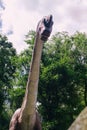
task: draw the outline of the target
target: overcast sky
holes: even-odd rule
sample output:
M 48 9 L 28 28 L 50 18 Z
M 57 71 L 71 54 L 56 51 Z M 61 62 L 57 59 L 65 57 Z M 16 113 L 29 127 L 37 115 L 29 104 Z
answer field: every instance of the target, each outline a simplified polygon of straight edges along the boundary
M 87 0 L 0 0 L 0 32 L 6 34 L 8 38 L 13 44 L 16 49 L 17 49 L 17 52 L 19 52 L 25 48 L 24 38 L 28 31 L 32 29 L 35 30 L 38 22 L 42 17 L 47 15 L 52 14 L 53 16 L 54 21 L 54 25 L 52 34 L 55 34 L 55 32 L 67 31 L 68 32 L 71 34 L 75 33 L 76 31 L 85 32 L 87 33 Z M 1 3 L 3 2 L 4 4 Z

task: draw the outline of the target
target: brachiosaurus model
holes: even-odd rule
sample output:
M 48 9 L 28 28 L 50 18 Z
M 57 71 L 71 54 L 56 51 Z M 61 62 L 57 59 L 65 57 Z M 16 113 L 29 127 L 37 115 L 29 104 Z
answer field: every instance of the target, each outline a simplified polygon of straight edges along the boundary
M 38 89 L 39 74 L 40 68 L 40 61 L 42 52 L 43 44 L 47 40 L 51 33 L 52 29 L 53 22 L 52 19 L 52 15 L 45 17 L 39 22 L 37 26 L 36 35 L 35 39 L 34 48 L 33 52 L 31 65 L 29 73 L 28 80 L 27 84 L 26 89 L 24 100 L 22 104 L 21 108 L 17 109 L 13 115 L 10 123 L 9 130 L 42 130 L 41 125 L 41 124 L 38 112 L 36 110 L 37 95 Z
M 71 125 L 68 130 L 87 130 L 87 107 L 85 107 L 81 112 L 76 119 Z

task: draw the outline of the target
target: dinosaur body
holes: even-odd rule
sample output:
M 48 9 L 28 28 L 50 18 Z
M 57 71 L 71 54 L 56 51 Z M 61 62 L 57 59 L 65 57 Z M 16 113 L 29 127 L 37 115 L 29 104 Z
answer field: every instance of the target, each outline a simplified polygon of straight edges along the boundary
M 21 108 L 19 108 L 19 109 L 15 111 L 14 115 L 12 117 L 10 124 L 9 130 L 42 130 L 41 125 L 41 124 L 38 112 L 36 110 L 37 95 L 38 91 L 39 74 L 40 68 L 40 63 L 42 51 L 43 45 L 44 42 L 47 41 L 48 37 L 49 37 L 52 30 L 53 20 L 52 22 L 52 17 L 50 14 L 50 16 L 43 18 L 38 24 L 36 32 L 36 36 L 34 46 L 32 58 L 30 70 L 27 84 L 25 94 L 24 100 L 22 104 Z
M 85 107 L 81 112 L 76 119 L 71 125 L 68 130 L 87 130 L 87 107 Z

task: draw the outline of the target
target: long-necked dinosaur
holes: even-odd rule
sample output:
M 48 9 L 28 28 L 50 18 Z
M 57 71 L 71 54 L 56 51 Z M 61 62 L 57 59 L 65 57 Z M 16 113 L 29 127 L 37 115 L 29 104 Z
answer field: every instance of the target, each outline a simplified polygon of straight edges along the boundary
M 13 115 L 10 123 L 9 130 L 42 130 L 41 125 L 40 119 L 37 111 L 36 110 L 37 95 L 38 91 L 39 72 L 40 70 L 40 63 L 42 51 L 43 45 L 44 42 L 47 41 L 47 40 L 51 33 L 52 29 L 53 22 L 52 19 L 52 15 L 45 17 L 41 20 L 40 21 L 37 26 L 36 33 L 35 41 L 34 46 L 32 58 L 31 65 L 29 73 L 28 80 L 26 88 L 24 100 L 22 104 L 21 108 L 17 109 Z

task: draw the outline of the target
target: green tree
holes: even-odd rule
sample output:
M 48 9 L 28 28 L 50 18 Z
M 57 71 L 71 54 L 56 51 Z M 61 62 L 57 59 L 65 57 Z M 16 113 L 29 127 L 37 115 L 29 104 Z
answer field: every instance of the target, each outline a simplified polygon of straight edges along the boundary
M 0 35 L 0 129 L 3 130 L 3 127 L 7 127 L 7 124 L 4 123 L 9 121 L 6 115 L 7 115 L 6 108 L 7 107 L 5 107 L 7 103 L 9 103 L 8 99 L 8 95 L 9 91 L 12 86 L 12 80 L 14 77 L 14 75 L 13 75 L 15 71 L 16 67 L 14 63 L 14 58 L 16 55 L 16 51 L 13 47 L 11 42 L 8 42 L 8 40 L 6 36 L 4 36 Z
M 86 54 L 87 48 L 87 35 L 84 33 L 78 33 L 80 32 L 76 33 L 73 37 L 72 35 L 72 39 L 74 46 L 72 53 L 72 57 L 74 60 L 74 67 L 76 74 L 75 72 L 76 76 L 76 83 L 78 84 L 79 83 L 80 90 L 82 87 L 83 89 L 84 97 L 85 105 L 87 105 L 87 81 L 86 83 L 87 79 L 87 52 Z
M 41 101 L 41 109 L 40 107 L 43 116 L 43 120 L 46 124 L 46 127 L 44 129 L 54 130 L 58 129 L 60 130 L 64 130 L 68 129 L 69 126 L 76 117 L 80 111 L 81 111 L 85 104 L 84 96 L 86 97 L 84 94 L 84 91 L 86 95 L 86 93 L 85 88 L 86 90 L 86 86 L 85 84 L 87 71 L 86 54 L 87 38 L 85 34 L 79 33 L 78 32 L 72 36 L 69 36 L 67 32 L 61 32 L 63 33 L 58 33 L 55 35 L 53 37 L 49 43 L 49 50 L 47 47 L 46 56 L 44 52 L 44 56 L 42 60 L 43 61 L 45 61 L 45 62 L 42 63 L 41 75 L 40 76 L 39 98 L 38 99 L 40 103 Z M 46 62 L 44 59 L 45 58 L 46 59 L 48 64 L 44 63 Z

